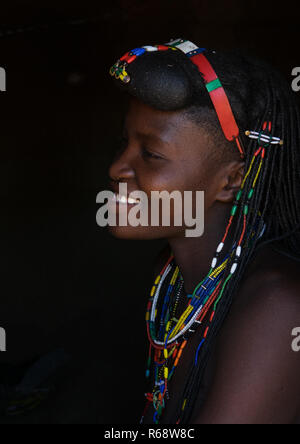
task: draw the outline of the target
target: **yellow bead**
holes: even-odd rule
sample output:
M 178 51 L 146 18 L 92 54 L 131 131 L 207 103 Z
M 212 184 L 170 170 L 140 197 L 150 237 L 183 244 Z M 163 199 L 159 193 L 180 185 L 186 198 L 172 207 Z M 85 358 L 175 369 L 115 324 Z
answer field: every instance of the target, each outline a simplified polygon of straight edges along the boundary
M 150 296 L 152 297 L 154 295 L 156 288 L 154 285 L 151 290 Z
M 155 285 L 157 285 L 159 282 L 161 278 L 161 277 L 162 276 L 158 275 L 155 281 Z
M 168 379 L 168 369 L 166 366 L 164 369 L 164 378 L 167 379 Z
M 166 349 L 164 349 L 164 355 L 165 359 L 168 359 L 168 350 Z
M 150 318 L 150 314 L 151 313 L 147 312 L 145 318 L 145 319 L 147 322 Z

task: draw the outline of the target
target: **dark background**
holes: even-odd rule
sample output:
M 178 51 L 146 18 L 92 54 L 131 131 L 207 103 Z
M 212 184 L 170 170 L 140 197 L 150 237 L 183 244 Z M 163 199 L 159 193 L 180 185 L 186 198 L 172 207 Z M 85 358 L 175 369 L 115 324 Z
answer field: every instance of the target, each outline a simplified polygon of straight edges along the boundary
M 0 2 L 0 65 L 7 71 L 7 92 L 1 93 L 0 120 L 0 182 L 1 216 L 0 246 L 1 258 L 0 326 L 6 328 L 8 352 L 0 354 L 0 387 L 12 387 L 19 382 L 31 363 L 49 352 L 61 348 L 68 354 L 70 360 L 53 375 L 53 393 L 35 409 L 20 416 L 0 416 L 0 423 L 115 423 L 138 422 L 143 407 L 144 377 L 147 349 L 144 314 L 152 277 L 151 268 L 154 259 L 161 246 L 161 242 L 130 242 L 115 240 L 96 224 L 96 194 L 106 188 L 107 173 L 124 112 L 124 100 L 113 87 L 108 71 L 111 65 L 128 50 L 141 45 L 163 43 L 177 37 L 185 37 L 205 47 L 218 49 L 240 47 L 275 64 L 290 82 L 292 68 L 300 65 L 300 18 L 296 4 L 232 0 L 214 2 L 206 0 L 113 0 L 109 1 L 26 0 Z M 0 412 L 6 401 L 3 393 Z

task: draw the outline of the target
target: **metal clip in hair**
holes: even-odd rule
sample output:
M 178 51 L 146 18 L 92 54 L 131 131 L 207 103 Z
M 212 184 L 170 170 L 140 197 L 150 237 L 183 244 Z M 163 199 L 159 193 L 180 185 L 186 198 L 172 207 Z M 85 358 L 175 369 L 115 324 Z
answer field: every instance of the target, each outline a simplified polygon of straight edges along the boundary
M 277 137 L 271 136 L 270 136 L 263 131 L 259 132 L 246 130 L 245 135 L 252 139 L 256 139 L 259 145 L 264 145 L 262 146 L 268 147 L 269 145 L 273 145 L 278 144 L 282 146 L 284 141 Z

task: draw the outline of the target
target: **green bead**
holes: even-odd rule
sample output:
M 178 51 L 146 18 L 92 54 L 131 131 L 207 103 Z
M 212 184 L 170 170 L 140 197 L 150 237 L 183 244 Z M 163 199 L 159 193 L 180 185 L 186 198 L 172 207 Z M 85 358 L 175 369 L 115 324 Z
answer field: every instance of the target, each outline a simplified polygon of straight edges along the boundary
M 254 192 L 254 189 L 252 188 L 249 193 L 248 196 L 249 201 L 252 197 Z
M 237 205 L 234 205 L 231 211 L 231 215 L 234 216 L 235 216 L 237 209 Z
M 237 195 L 236 200 L 239 201 L 241 197 L 242 193 L 242 190 L 240 190 Z
M 244 210 L 244 215 L 247 215 L 248 213 L 248 205 L 245 205 Z

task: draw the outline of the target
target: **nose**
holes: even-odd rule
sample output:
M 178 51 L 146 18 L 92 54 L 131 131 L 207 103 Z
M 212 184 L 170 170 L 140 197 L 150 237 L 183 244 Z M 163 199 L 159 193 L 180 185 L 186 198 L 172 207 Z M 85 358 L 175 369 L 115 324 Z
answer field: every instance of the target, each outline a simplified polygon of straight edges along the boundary
M 121 154 L 117 155 L 111 165 L 109 169 L 109 176 L 112 181 L 119 182 L 125 182 L 135 177 L 135 171 L 132 165 L 132 160 L 128 148 L 121 152 Z

